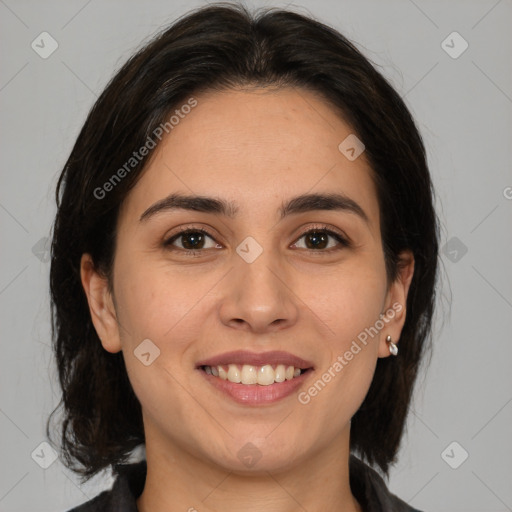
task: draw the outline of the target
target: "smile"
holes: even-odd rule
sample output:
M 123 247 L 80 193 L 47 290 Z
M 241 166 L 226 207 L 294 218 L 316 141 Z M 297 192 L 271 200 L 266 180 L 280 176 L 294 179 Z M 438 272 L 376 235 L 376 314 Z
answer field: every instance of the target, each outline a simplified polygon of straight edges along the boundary
M 266 386 L 291 380 L 300 376 L 305 370 L 289 365 L 279 364 L 274 366 L 267 364 L 261 366 L 257 366 L 246 364 L 241 365 L 233 364 L 213 366 L 206 365 L 201 368 L 208 374 L 233 383 L 240 383 L 246 385 L 257 385 Z
M 238 350 L 217 355 L 197 362 L 195 367 L 203 377 L 213 388 L 218 397 L 227 397 L 243 405 L 256 406 L 270 405 L 295 393 L 313 373 L 314 368 L 312 362 L 285 351 L 270 351 L 257 353 L 245 350 Z

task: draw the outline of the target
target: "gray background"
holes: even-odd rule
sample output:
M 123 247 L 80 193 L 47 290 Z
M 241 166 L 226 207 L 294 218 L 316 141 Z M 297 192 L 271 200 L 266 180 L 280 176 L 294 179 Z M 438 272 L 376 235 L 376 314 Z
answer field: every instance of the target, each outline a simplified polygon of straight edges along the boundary
M 438 210 L 442 222 L 443 280 L 433 356 L 429 369 L 420 380 L 398 464 L 392 469 L 389 487 L 401 497 L 424 511 L 512 511 L 512 374 L 510 370 L 512 314 L 512 154 L 511 1 L 319 1 L 302 1 L 290 6 L 332 24 L 357 44 L 399 91 L 414 114 L 425 140 L 438 197 Z M 49 262 L 45 244 L 55 210 L 53 197 L 56 180 L 90 107 L 113 73 L 141 42 L 182 13 L 206 2 L 151 1 L 26 1 L 0 0 L 1 74 L 0 78 L 1 154 L 0 222 L 2 235 L 0 277 L 1 356 L 0 437 L 1 448 L 0 511 L 63 511 L 88 499 L 112 483 L 105 473 L 84 485 L 57 460 L 46 469 L 39 466 L 51 463 L 51 450 L 43 445 L 45 419 L 60 399 L 50 347 L 48 281 Z M 45 60 L 30 47 L 43 30 L 49 32 L 60 46 Z M 454 59 L 445 50 L 460 51 L 462 42 L 452 37 L 440 44 L 455 30 L 470 44 L 466 51 Z M 286 2 L 252 2 L 251 6 L 286 6 Z

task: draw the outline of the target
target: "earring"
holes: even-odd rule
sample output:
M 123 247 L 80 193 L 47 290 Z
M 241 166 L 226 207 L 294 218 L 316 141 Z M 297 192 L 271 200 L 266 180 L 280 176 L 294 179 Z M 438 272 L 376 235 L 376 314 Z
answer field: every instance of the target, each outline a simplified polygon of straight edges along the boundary
M 386 342 L 388 343 L 389 352 L 394 356 L 397 356 L 398 352 L 398 348 L 396 344 L 392 341 L 392 338 L 389 334 L 386 338 Z

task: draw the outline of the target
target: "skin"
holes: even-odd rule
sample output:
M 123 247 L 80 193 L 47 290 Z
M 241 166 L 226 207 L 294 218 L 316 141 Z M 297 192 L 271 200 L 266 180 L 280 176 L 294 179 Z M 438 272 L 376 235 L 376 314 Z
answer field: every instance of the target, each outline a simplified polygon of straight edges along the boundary
M 243 511 L 341 510 L 353 512 L 361 509 L 350 490 L 348 471 L 350 422 L 369 389 L 378 357 L 389 357 L 386 335 L 398 341 L 405 318 L 406 298 L 414 268 L 411 253 L 403 253 L 404 266 L 396 282 L 388 283 L 382 247 L 377 193 L 364 154 L 350 162 L 337 147 L 353 130 L 317 94 L 287 87 L 279 90 L 243 89 L 197 95 L 198 104 L 155 149 L 152 160 L 121 206 L 113 274 L 113 294 L 109 293 L 107 280 L 96 271 L 89 255 L 82 255 L 82 281 L 95 327 L 105 350 L 114 353 L 122 350 L 131 383 L 143 409 L 148 470 L 145 488 L 137 503 L 140 511 Z M 395 303 L 404 307 L 306 406 L 298 401 L 297 392 L 276 403 L 257 407 L 238 404 L 208 384 L 196 368 L 197 361 L 239 348 L 254 351 L 285 350 L 313 362 L 315 369 L 298 392 L 307 390 L 349 347 L 359 334 Z M 142 212 L 172 192 L 212 196 L 236 202 L 240 210 L 235 217 L 184 210 L 163 211 L 141 222 Z M 368 223 L 353 212 L 315 210 L 279 219 L 278 210 L 285 200 L 304 193 L 327 193 L 342 192 L 360 205 L 368 217 Z M 178 238 L 171 247 L 163 245 L 181 226 L 206 229 L 209 233 L 198 256 L 184 255 L 182 247 L 191 239 Z M 301 234 L 324 224 L 352 240 L 348 248 L 330 237 L 328 248 L 308 249 L 308 237 Z M 160 348 L 160 356 L 147 367 L 134 356 L 134 349 L 146 338 Z M 264 251 L 253 263 L 247 263 L 235 250 L 248 235 L 254 238 Z M 250 441 L 262 453 L 259 461 L 248 469 L 236 455 Z

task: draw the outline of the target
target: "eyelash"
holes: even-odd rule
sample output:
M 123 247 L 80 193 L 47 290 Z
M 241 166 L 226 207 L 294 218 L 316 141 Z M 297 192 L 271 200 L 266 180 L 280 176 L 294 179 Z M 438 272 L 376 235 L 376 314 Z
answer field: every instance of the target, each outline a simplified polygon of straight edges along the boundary
M 299 235 L 294 244 L 298 242 L 303 237 L 311 233 L 323 232 L 329 236 L 333 237 L 342 247 L 326 249 L 305 249 L 311 253 L 329 253 L 346 248 L 351 247 L 349 240 L 337 232 L 330 230 L 328 226 L 324 225 L 319 225 L 308 229 Z M 164 246 L 167 248 L 173 248 L 170 250 L 177 250 L 185 256 L 199 257 L 200 253 L 207 249 L 197 249 L 189 250 L 173 247 L 171 244 L 181 236 L 191 233 L 200 233 L 207 236 L 215 241 L 215 239 L 207 230 L 200 228 L 195 228 L 185 227 L 173 235 L 164 242 Z

